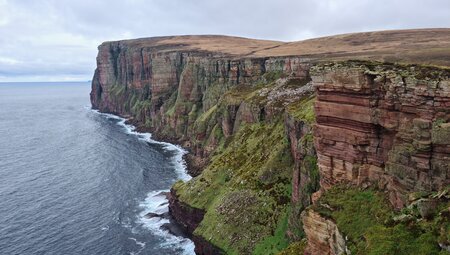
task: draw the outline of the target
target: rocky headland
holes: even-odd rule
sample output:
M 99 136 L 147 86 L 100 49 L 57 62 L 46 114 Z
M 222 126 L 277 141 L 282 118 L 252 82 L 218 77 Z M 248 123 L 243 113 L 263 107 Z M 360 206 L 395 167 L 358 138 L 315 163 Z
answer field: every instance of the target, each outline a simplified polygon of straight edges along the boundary
M 103 43 L 99 48 L 97 67 L 92 83 L 91 101 L 93 108 L 127 117 L 142 130 L 150 131 L 156 138 L 180 144 L 190 152 L 186 157 L 189 172 L 194 178 L 187 182 L 178 182 L 172 187 L 169 197 L 171 215 L 196 243 L 196 254 L 450 254 L 450 29 L 424 29 L 348 34 L 290 43 L 221 36 L 182 36 L 147 38 Z

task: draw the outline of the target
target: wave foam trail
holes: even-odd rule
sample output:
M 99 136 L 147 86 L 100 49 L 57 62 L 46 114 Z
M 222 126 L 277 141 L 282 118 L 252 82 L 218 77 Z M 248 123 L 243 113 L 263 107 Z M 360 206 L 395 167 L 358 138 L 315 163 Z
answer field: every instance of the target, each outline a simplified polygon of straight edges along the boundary
M 159 190 L 148 193 L 146 199 L 139 204 L 141 211 L 138 218 L 139 223 L 156 235 L 163 238 L 164 240 L 160 247 L 173 247 L 181 250 L 183 255 L 190 255 L 194 254 L 194 244 L 190 239 L 173 235 L 167 229 L 162 228 L 164 224 L 170 224 L 170 220 L 164 216 L 168 214 L 169 210 L 168 205 L 168 200 L 166 194 L 170 190 Z M 190 180 L 192 177 L 186 173 L 186 163 L 182 157 L 188 152 L 181 147 L 170 143 L 153 140 L 150 133 L 141 133 L 136 131 L 134 126 L 126 123 L 126 119 L 112 114 L 102 113 L 96 110 L 92 110 L 95 112 L 110 119 L 120 120 L 116 123 L 125 129 L 126 133 L 137 136 L 139 139 L 149 143 L 161 145 L 164 150 L 173 152 L 172 163 L 179 179 L 186 181 Z M 149 213 L 161 216 L 151 217 L 147 216 Z M 138 244 L 137 239 L 136 242 Z
M 182 157 L 188 152 L 180 146 L 165 142 L 157 141 L 150 138 L 152 137 L 151 133 L 143 133 L 135 131 L 136 128 L 132 125 L 126 123 L 127 119 L 118 116 L 113 114 L 106 113 L 102 113 L 97 110 L 91 110 L 108 118 L 113 119 L 120 120 L 117 124 L 125 129 L 127 134 L 134 135 L 138 137 L 141 140 L 154 144 L 162 145 L 163 149 L 174 153 L 173 160 L 173 164 L 179 179 L 186 181 L 190 180 L 192 177 L 187 173 L 186 168 L 186 163 Z
M 140 205 L 143 210 L 139 215 L 139 219 L 142 224 L 153 233 L 159 236 L 164 238 L 165 241 L 161 244 L 161 247 L 178 247 L 182 249 L 184 254 L 194 254 L 194 245 L 192 241 L 186 238 L 181 237 L 173 235 L 167 230 L 166 230 L 161 227 L 165 224 L 170 224 L 170 220 L 166 218 L 162 217 L 151 217 L 145 216 L 150 213 L 154 214 L 163 215 L 169 211 L 168 206 L 168 201 L 165 193 L 169 191 L 167 190 L 163 191 L 154 191 L 149 193 L 147 197 Z

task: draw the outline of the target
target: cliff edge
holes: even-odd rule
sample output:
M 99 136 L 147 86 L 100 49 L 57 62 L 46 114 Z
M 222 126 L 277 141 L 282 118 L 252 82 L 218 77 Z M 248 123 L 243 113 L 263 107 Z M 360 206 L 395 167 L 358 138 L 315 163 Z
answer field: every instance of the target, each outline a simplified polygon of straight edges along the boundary
M 423 29 L 373 32 L 341 35 L 296 42 L 281 42 L 222 36 L 178 36 L 149 38 L 102 43 L 99 47 L 97 66 L 92 83 L 91 100 L 93 108 L 127 117 L 139 128 L 153 133 L 155 137 L 180 144 L 189 150 L 187 158 L 189 173 L 195 177 L 187 182 L 177 182 L 170 192 L 170 212 L 196 243 L 196 254 L 412 254 L 443 254 L 450 249 L 450 77 L 450 29 Z

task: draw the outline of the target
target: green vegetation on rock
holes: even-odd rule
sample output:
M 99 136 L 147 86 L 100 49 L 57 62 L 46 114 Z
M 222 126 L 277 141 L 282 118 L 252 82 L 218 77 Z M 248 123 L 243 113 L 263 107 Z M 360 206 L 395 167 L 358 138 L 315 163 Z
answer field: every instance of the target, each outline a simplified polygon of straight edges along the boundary
M 315 97 L 311 96 L 311 97 L 305 99 L 299 100 L 293 103 L 288 106 L 288 111 L 291 115 L 297 119 L 301 119 L 310 124 L 314 123 L 315 119 L 314 108 Z
M 307 240 L 306 239 L 302 239 L 302 240 L 291 243 L 287 248 L 277 254 L 278 255 L 299 255 L 304 254 L 305 249 L 307 244 Z
M 288 143 L 284 135 L 283 121 L 279 120 L 273 123 L 258 123 L 243 126 L 227 147 L 212 158 L 211 162 L 201 175 L 186 183 L 179 182 L 174 186 L 181 201 L 197 208 L 206 209 L 205 218 L 195 232 L 217 246 L 222 248 L 229 254 L 250 254 L 256 247 L 260 247 L 261 252 L 255 254 L 272 254 L 288 245 L 288 242 L 284 236 L 286 219 L 279 223 L 279 218 L 286 218 L 286 210 L 291 195 L 290 178 L 292 159 L 288 147 Z M 275 229 L 275 236 L 271 233 Z
M 281 216 L 273 236 L 269 236 L 259 243 L 255 248 L 253 254 L 259 254 L 263 255 L 268 254 L 275 254 L 279 251 L 285 249 L 289 245 L 289 241 L 286 237 L 286 232 L 288 228 L 288 213 L 290 212 L 290 208 L 288 207 L 285 212 Z
M 205 93 L 203 100 L 207 100 L 206 105 L 196 108 L 195 120 L 191 119 L 193 133 L 207 136 L 207 139 L 196 140 L 197 145 L 205 147 L 215 141 L 216 145 L 208 164 L 200 175 L 185 183 L 177 182 L 174 187 L 180 200 L 192 207 L 201 209 L 206 211 L 204 218 L 194 233 L 223 250 L 228 254 L 275 254 L 287 247 L 291 241 L 285 233 L 295 231 L 297 236 L 303 236 L 301 226 L 294 229 L 288 225 L 291 218 L 299 218 L 299 211 L 292 209 L 291 200 L 292 186 L 291 181 L 294 164 L 286 134 L 283 111 L 288 111 L 296 120 L 310 125 L 314 120 L 313 106 L 314 98 L 308 96 L 295 94 L 278 96 L 277 93 L 288 92 L 284 88 L 288 86 L 293 89 L 303 86 L 308 82 L 298 79 L 292 82 L 288 79 L 278 82 L 279 78 L 283 76 L 282 72 L 273 71 L 265 74 L 262 80 L 252 84 L 239 84 L 223 92 L 219 83 L 214 83 L 206 90 L 214 94 Z M 307 134 L 301 140 L 299 144 L 313 153 L 305 158 L 302 167 L 311 168 L 314 173 L 311 178 L 318 183 L 317 160 L 314 156 L 312 134 Z M 268 104 L 276 105 L 273 109 L 280 112 L 267 120 L 261 116 Z M 229 124 L 233 134 L 225 138 L 222 120 L 232 120 Z M 310 193 L 317 190 L 317 184 L 306 187 Z M 294 212 L 298 215 L 293 217 Z
M 406 214 L 400 215 L 392 210 L 383 193 L 371 189 L 363 190 L 353 187 L 341 185 L 332 188 L 326 192 L 320 199 L 318 205 L 314 205 L 314 210 L 318 211 L 322 216 L 333 219 L 336 223 L 340 231 L 348 238 L 347 245 L 353 254 L 366 254 L 371 255 L 394 254 L 447 254 L 439 247 L 438 243 L 448 244 L 448 239 L 441 241 L 449 236 L 444 232 L 449 229 L 449 215 L 444 212 L 450 205 L 447 201 L 435 210 L 443 212 L 439 214 L 432 219 L 425 219 L 416 215 Z

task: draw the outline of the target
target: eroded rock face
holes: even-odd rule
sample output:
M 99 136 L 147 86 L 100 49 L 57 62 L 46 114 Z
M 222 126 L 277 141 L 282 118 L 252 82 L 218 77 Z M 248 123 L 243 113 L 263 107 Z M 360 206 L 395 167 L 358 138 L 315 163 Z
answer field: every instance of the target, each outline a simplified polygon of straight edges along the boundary
M 179 143 L 191 151 L 188 156 L 188 170 L 193 175 L 199 175 L 208 164 L 211 156 L 219 145 L 223 146 L 225 139 L 228 143 L 242 127 L 257 123 L 266 124 L 278 121 L 282 118 L 288 104 L 295 102 L 306 96 L 311 97 L 312 85 L 307 84 L 310 64 L 303 61 L 301 57 L 259 58 L 218 57 L 207 52 L 192 51 L 161 51 L 156 47 L 134 47 L 125 42 L 111 42 L 102 44 L 99 48 L 98 65 L 92 84 L 91 100 L 93 107 L 103 112 L 110 112 L 131 118 L 132 123 L 142 130 L 150 131 L 157 138 Z M 297 182 L 293 184 L 297 194 L 293 196 L 293 203 L 304 205 L 296 211 L 295 223 L 292 219 L 289 225 L 297 231 L 301 224 L 298 220 L 300 211 L 310 201 L 309 195 L 305 195 L 300 184 L 308 181 L 308 171 L 301 162 L 306 156 L 315 157 L 315 153 L 311 139 L 307 144 L 301 140 L 306 133 L 311 134 L 311 123 L 305 123 L 292 117 L 287 117 L 286 128 L 290 130 L 295 147 L 296 176 Z M 194 240 L 197 254 L 219 254 L 221 250 L 199 235 L 194 235 L 194 231 L 203 219 L 206 210 L 198 209 L 179 199 L 176 190 L 172 190 L 169 201 L 171 214 Z M 236 234 L 233 240 L 246 239 Z M 289 203 L 288 198 L 279 203 Z M 270 177 L 269 171 L 263 178 Z
M 290 229 L 301 228 L 300 220 L 309 242 L 307 252 L 311 254 L 341 254 L 346 252 L 344 238 L 331 219 L 325 219 L 312 209 L 307 209 L 300 218 L 299 213 L 330 187 L 341 182 L 349 182 L 359 186 L 375 185 L 388 192 L 391 203 L 397 208 L 403 207 L 407 202 L 408 193 L 419 191 L 435 191 L 450 184 L 450 84 L 448 71 L 421 67 L 402 67 L 390 65 L 349 62 L 337 64 L 321 64 L 313 67 L 310 76 L 310 64 L 300 57 L 254 57 L 217 55 L 210 52 L 193 50 L 185 51 L 162 50 L 161 46 L 138 46 L 123 42 L 111 42 L 100 45 L 97 60 L 97 67 L 92 84 L 91 101 L 94 108 L 128 117 L 140 128 L 151 132 L 157 138 L 179 143 L 190 150 L 188 160 L 190 173 L 195 176 L 200 174 L 217 148 L 227 142 L 245 125 L 257 123 L 270 123 L 283 116 L 285 134 L 293 160 L 291 205 L 294 211 L 289 218 L 288 235 L 293 241 L 300 237 Z M 192 235 L 203 219 L 205 211 L 192 207 L 180 200 L 173 189 L 170 199 L 170 209 L 173 216 Z M 316 89 L 315 120 L 308 120 L 308 113 L 298 112 L 305 104 L 295 104 L 299 99 L 309 97 L 311 86 Z M 193 236 L 197 254 L 217 254 L 222 251 L 200 236 Z M 270 79 L 273 87 L 257 90 L 253 88 Z M 298 80 L 296 86 L 290 87 L 290 80 Z M 320 177 L 320 190 L 310 197 L 318 188 L 319 173 Z M 221 105 L 218 110 L 218 99 L 224 99 Z M 318 165 L 318 174 L 312 168 Z M 253 100 L 246 100 L 250 95 Z
M 194 123 L 199 115 L 211 109 L 222 95 L 233 87 L 243 84 L 255 84 L 262 79 L 264 74 L 268 72 L 278 72 L 286 74 L 294 78 L 305 78 L 308 74 L 309 64 L 298 57 L 262 58 L 250 58 L 218 57 L 211 53 L 191 50 L 187 52 L 179 51 L 165 51 L 159 46 L 137 47 L 126 41 L 104 43 L 98 47 L 97 66 L 92 84 L 91 99 L 93 108 L 98 109 L 103 112 L 109 112 L 133 118 L 133 123 L 153 133 L 155 137 L 180 143 L 187 148 L 191 148 L 190 161 L 190 170 L 192 175 L 198 175 L 207 162 L 208 157 L 217 145 L 217 141 L 209 136 L 217 123 L 225 135 L 229 136 L 236 132 L 242 122 L 247 123 L 257 121 L 261 113 L 259 109 L 245 103 L 234 105 L 230 104 L 228 115 L 200 127 Z
M 391 203 L 397 208 L 403 207 L 407 201 L 407 193 L 415 191 L 436 191 L 450 183 L 450 138 L 448 134 L 448 123 L 450 119 L 450 83 L 448 71 L 421 67 L 405 67 L 382 65 L 371 66 L 363 63 L 355 62 L 317 66 L 312 71 L 312 79 L 317 92 L 317 101 L 315 107 L 317 123 L 314 128 L 314 137 L 321 178 L 321 189 L 325 190 L 338 182 L 350 182 L 360 186 L 374 184 L 388 191 Z
M 331 255 L 350 254 L 347 249 L 345 244 L 345 240 L 343 236 L 339 231 L 337 226 L 332 220 L 324 218 L 318 213 L 311 209 L 306 209 L 302 214 L 302 219 L 304 226 L 305 233 L 308 239 L 308 244 L 304 254 L 309 255 Z
M 189 235 L 191 235 L 203 219 L 205 212 L 199 209 L 193 208 L 179 200 L 175 190 L 171 189 L 170 193 L 168 194 L 169 204 L 169 211 L 172 216 L 181 226 Z
M 198 226 L 203 219 L 205 213 L 202 209 L 193 208 L 179 200 L 175 190 L 171 189 L 170 193 L 168 194 L 169 202 L 169 211 L 172 216 L 189 237 L 194 241 L 195 245 L 195 253 L 199 255 L 204 255 L 223 254 L 223 251 L 219 248 L 213 245 L 199 236 L 194 235 L 194 231 Z

